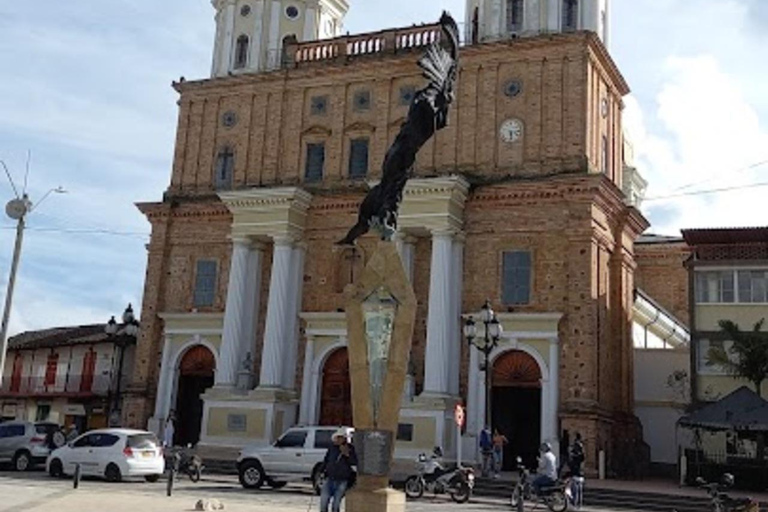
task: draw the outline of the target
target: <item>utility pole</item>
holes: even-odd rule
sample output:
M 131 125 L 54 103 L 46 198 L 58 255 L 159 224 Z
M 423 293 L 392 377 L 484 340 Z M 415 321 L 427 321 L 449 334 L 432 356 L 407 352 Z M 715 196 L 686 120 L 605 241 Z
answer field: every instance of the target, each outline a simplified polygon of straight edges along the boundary
M 14 291 L 17 273 L 20 260 L 24 232 L 26 225 L 26 216 L 38 206 L 52 193 L 65 193 L 66 191 L 61 187 L 49 190 L 36 205 L 31 202 L 26 191 L 26 187 L 29 170 L 29 160 L 24 181 L 25 187 L 20 197 L 16 187 L 5 163 L 0 161 L 5 170 L 7 177 L 16 195 L 17 196 L 6 204 L 6 214 L 12 219 L 17 221 L 16 234 L 12 262 L 8 282 L 2 319 L 0 326 L 0 387 L 2 382 L 6 359 L 7 347 L 7 335 Z
M 7 288 L 4 308 L 0 330 L 0 385 L 2 385 L 2 380 L 5 366 L 7 347 L 7 333 L 17 272 L 20 259 L 24 232 L 26 215 L 30 210 L 32 205 L 25 193 L 22 199 L 13 199 L 6 206 L 6 212 L 10 218 L 17 220 L 16 235 L 13 256 Z

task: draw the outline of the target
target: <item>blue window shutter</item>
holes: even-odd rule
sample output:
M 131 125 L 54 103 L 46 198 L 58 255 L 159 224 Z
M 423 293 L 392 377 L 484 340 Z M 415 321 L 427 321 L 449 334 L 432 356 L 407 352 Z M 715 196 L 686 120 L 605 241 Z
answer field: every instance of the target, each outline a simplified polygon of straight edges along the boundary
M 325 153 L 325 147 L 324 143 L 311 143 L 307 145 L 307 150 L 305 174 L 305 181 L 310 182 L 317 182 L 322 180 L 324 167 Z
M 531 253 L 527 251 L 513 251 L 503 253 L 502 286 L 502 297 L 504 304 L 515 305 L 522 305 L 530 303 L 531 289 Z
M 214 305 L 217 280 L 217 262 L 213 260 L 199 260 L 197 263 L 194 298 L 194 307 L 210 307 Z
M 369 159 L 369 139 L 365 138 L 351 140 L 350 151 L 349 172 L 350 178 L 355 179 L 363 178 L 367 175 Z

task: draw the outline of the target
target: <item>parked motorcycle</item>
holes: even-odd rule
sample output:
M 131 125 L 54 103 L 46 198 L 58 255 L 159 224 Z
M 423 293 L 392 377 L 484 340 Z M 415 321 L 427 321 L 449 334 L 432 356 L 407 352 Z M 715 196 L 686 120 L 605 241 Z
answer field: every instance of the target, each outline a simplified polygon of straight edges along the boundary
M 567 492 L 567 482 L 558 481 L 555 485 L 541 488 L 538 495 L 534 494 L 531 484 L 530 471 L 524 466 L 520 457 L 517 460 L 518 480 L 513 491 L 510 502 L 512 509 L 518 512 L 524 512 L 524 501 L 533 501 L 540 502 L 546 505 L 549 510 L 553 512 L 563 512 L 567 510 L 569 499 Z
M 405 493 L 409 498 L 416 499 L 422 497 L 425 491 L 431 492 L 435 495 L 448 493 L 453 501 L 457 503 L 464 503 L 468 501 L 471 495 L 475 482 L 474 469 L 461 466 L 452 469 L 444 468 L 440 462 L 442 451 L 438 446 L 429 459 L 424 452 L 417 457 L 417 474 L 407 477 L 405 484 Z
M 759 512 L 759 503 L 749 498 L 732 498 L 722 491 L 733 487 L 735 483 L 735 479 L 732 474 L 727 473 L 722 476 L 720 483 L 707 483 L 703 478 L 699 477 L 696 480 L 696 484 L 701 488 L 707 491 L 711 500 L 711 508 L 712 512 Z
M 172 447 L 168 455 L 170 464 L 172 464 L 176 474 L 182 474 L 187 475 L 192 482 L 196 483 L 200 480 L 202 471 L 204 468 L 201 457 L 191 452 L 191 445 L 186 448 L 180 447 Z

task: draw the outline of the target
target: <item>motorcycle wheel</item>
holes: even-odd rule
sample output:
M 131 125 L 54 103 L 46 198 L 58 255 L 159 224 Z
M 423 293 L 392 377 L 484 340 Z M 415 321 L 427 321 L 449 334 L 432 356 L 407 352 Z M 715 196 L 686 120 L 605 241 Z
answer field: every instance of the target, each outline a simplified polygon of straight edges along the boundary
M 565 512 L 568 507 L 568 502 L 564 490 L 558 490 L 552 492 L 546 499 L 546 503 L 548 508 L 553 512 Z
M 190 481 L 194 483 L 196 483 L 200 481 L 201 477 L 201 470 L 199 466 L 196 466 L 192 468 L 191 467 L 188 473 Z
M 408 498 L 415 499 L 421 498 L 424 492 L 424 485 L 422 481 L 419 477 L 415 476 L 411 476 L 406 480 L 405 485 L 405 493 Z
M 521 512 L 524 510 L 524 501 L 521 495 L 521 486 L 516 486 L 513 491 L 510 502 L 511 508 L 516 511 Z
M 454 502 L 459 503 L 465 503 L 469 500 L 471 492 L 468 484 L 464 482 L 460 483 L 449 491 L 451 497 Z

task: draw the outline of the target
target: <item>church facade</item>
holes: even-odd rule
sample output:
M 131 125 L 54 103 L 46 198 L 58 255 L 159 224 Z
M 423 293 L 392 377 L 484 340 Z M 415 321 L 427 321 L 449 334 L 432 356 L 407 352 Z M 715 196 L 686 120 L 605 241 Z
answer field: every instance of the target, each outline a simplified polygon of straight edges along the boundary
M 591 467 L 602 449 L 615 472 L 629 472 L 621 465 L 642 446 L 642 430 L 633 413 L 633 349 L 631 331 L 635 263 L 634 242 L 648 224 L 623 193 L 622 97 L 630 91 L 602 41 L 608 34 L 606 0 L 469 0 L 457 96 L 448 125 L 421 150 L 404 198 L 396 244 L 418 300 L 409 380 L 398 430 L 398 456 L 407 457 L 441 444 L 452 455 L 462 442 L 465 456 L 474 454 L 485 416 L 485 371 L 492 372 L 491 421 L 511 439 L 510 454 L 533 455 L 542 440 L 556 445 L 561 429 L 583 433 Z M 134 372 L 124 412 L 125 424 L 159 429 L 172 410 L 177 415 L 177 442 L 194 442 L 223 454 L 249 443 L 268 443 L 293 424 L 349 424 L 351 416 L 343 290 L 360 274 L 376 243 L 372 235 L 361 239 L 356 249 L 334 245 L 354 222 L 360 201 L 379 176 L 385 153 L 404 120 L 414 91 L 424 85 L 415 62 L 424 47 L 439 38 L 439 26 L 425 25 L 338 37 L 348 4 L 343 0 L 216 0 L 217 30 L 212 79 L 174 83 L 180 97 L 176 146 L 170 184 L 161 202 L 138 204 L 152 225 L 139 341 Z M 462 339 L 462 326 L 467 316 L 475 315 L 489 298 L 505 331 L 487 369 L 480 354 Z M 466 405 L 468 422 L 461 437 L 456 437 L 452 411 L 458 402 Z

